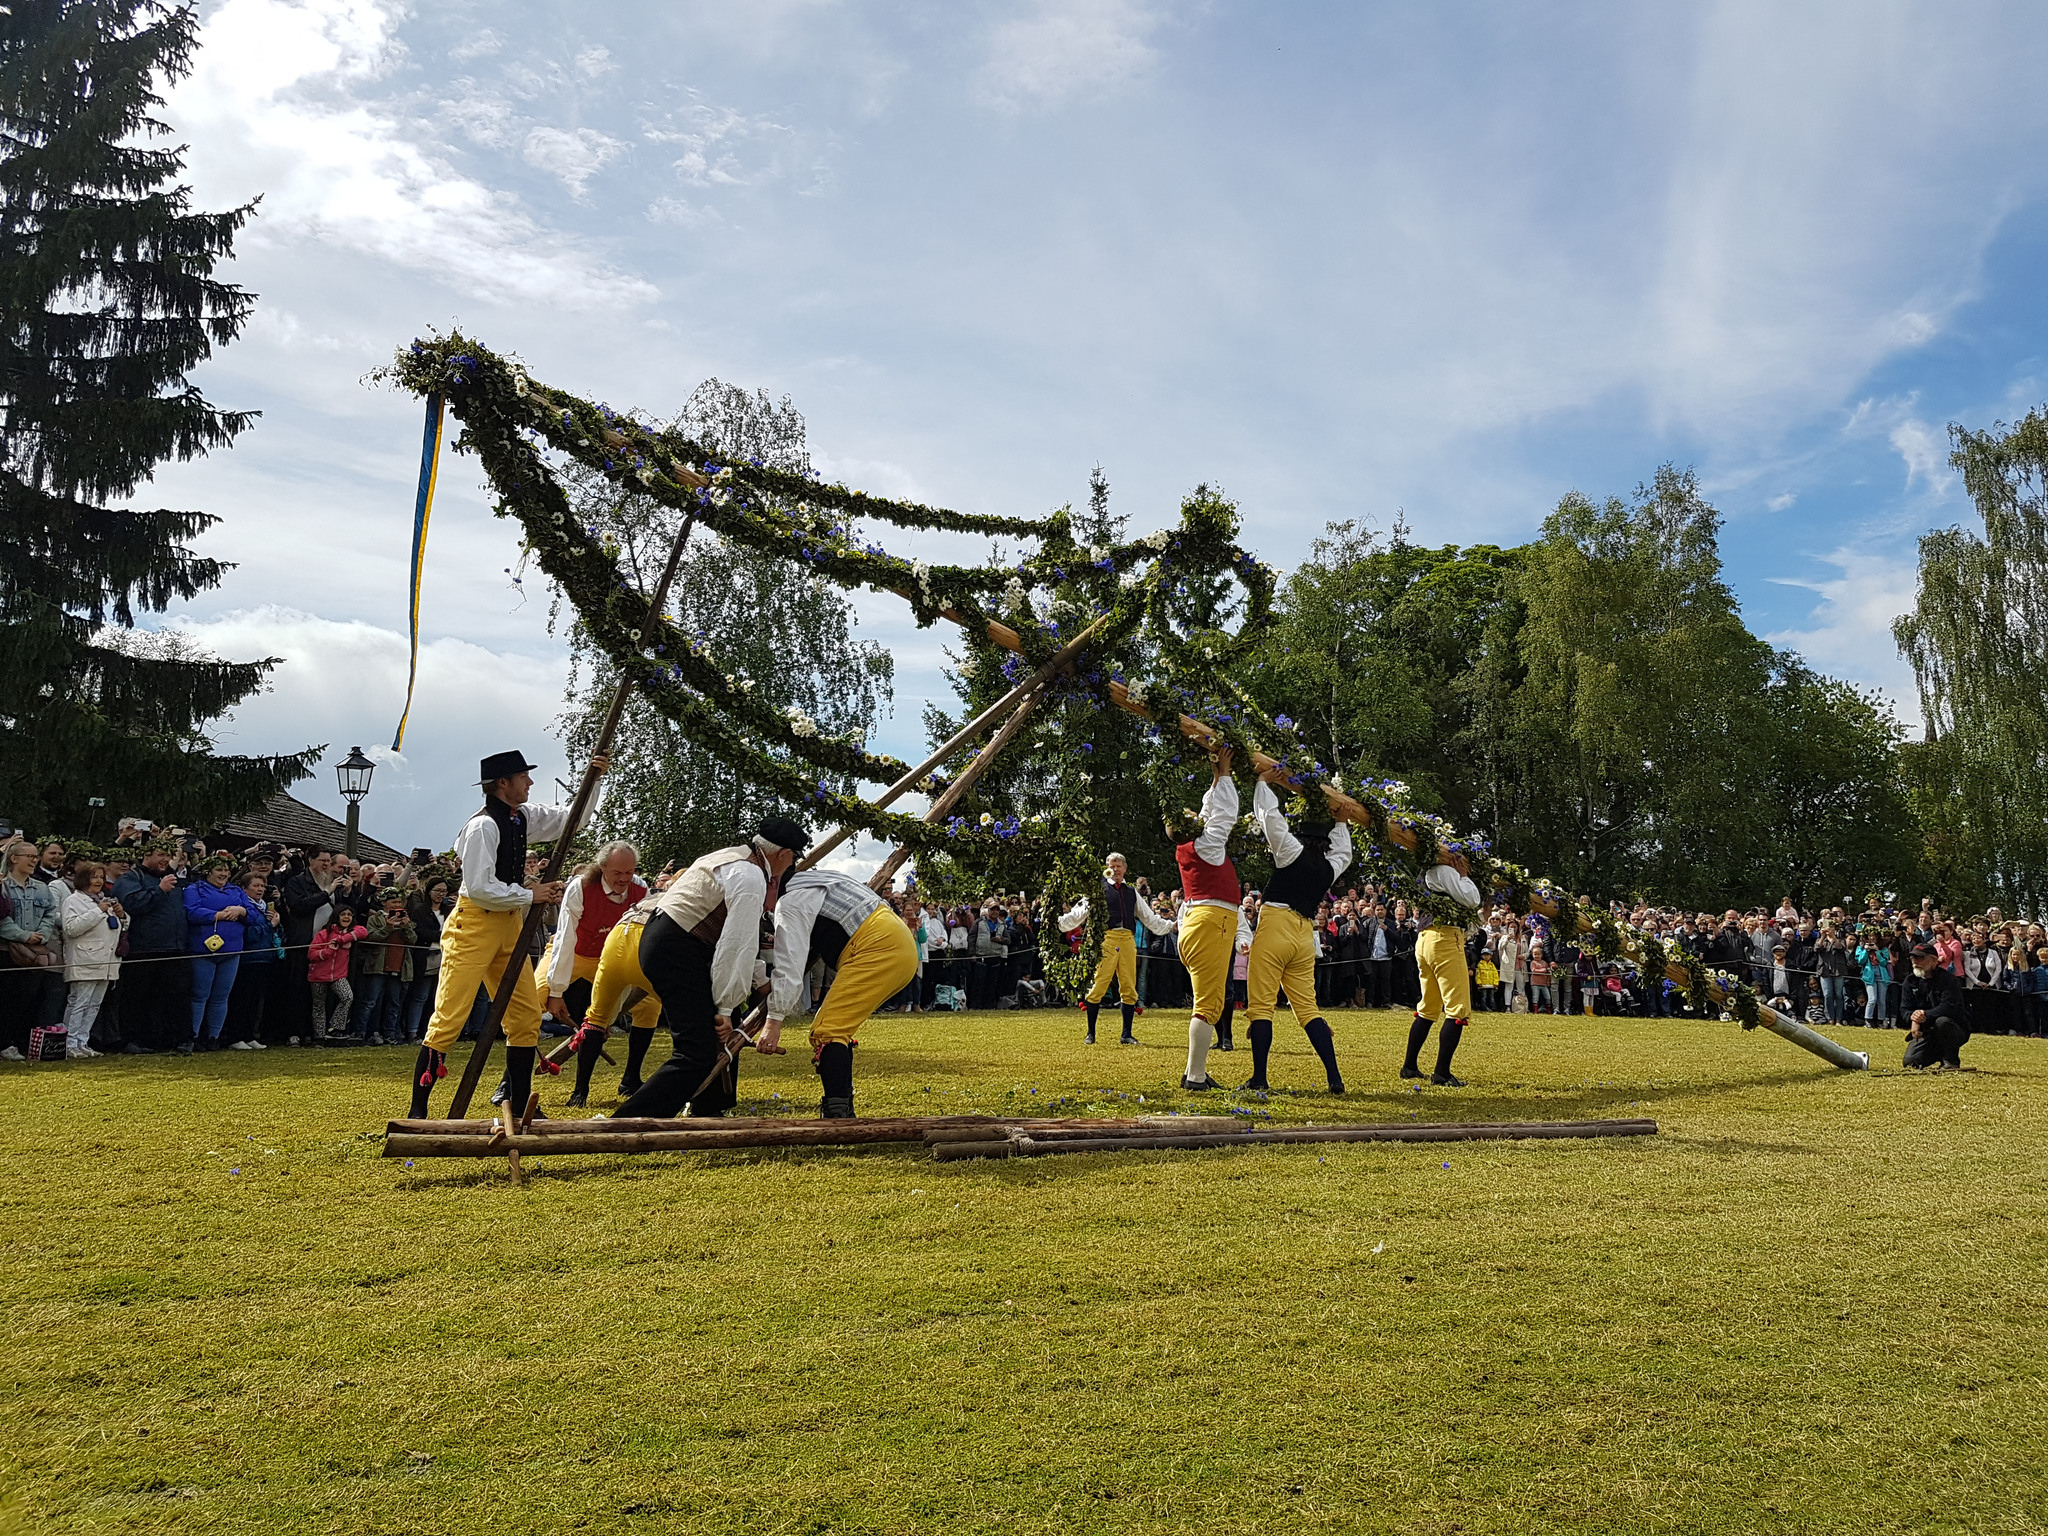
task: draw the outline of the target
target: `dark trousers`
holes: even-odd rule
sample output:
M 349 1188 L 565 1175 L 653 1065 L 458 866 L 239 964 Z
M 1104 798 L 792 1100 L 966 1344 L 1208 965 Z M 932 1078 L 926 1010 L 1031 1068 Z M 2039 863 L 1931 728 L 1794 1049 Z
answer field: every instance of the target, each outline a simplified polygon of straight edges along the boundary
M 1368 1007 L 1383 1008 L 1390 1005 L 1392 960 L 1367 960 L 1360 963 Z
M 62 1022 L 67 993 L 62 966 L 38 966 L 0 970 L 0 1012 L 5 1014 L 5 1024 L 0 1026 L 0 1044 L 26 1049 L 32 1028 L 50 1028 Z
M 190 966 L 182 952 L 131 954 L 121 970 L 123 1032 L 127 1040 L 158 1049 L 167 1049 L 191 1038 L 190 995 Z
M 1906 1044 L 1903 1065 L 1907 1067 L 1928 1067 L 1941 1063 L 1959 1067 L 1959 1050 L 1969 1040 L 1971 1032 L 1956 1021 L 1945 1018 L 1938 1018 L 1922 1024 L 1918 1037 L 1909 1038 Z
M 730 1110 L 736 1101 L 737 1065 L 699 1094 L 696 1089 L 712 1071 L 722 1055 L 715 1028 L 716 1011 L 711 982 L 713 947 L 680 927 L 666 914 L 658 911 L 645 924 L 638 953 L 641 969 L 661 1003 L 676 1046 L 670 1059 L 614 1112 L 614 1118 L 676 1116 L 688 1103 L 692 1117 L 719 1116 Z
M 276 978 L 282 967 L 275 961 L 252 962 L 251 955 L 245 954 L 231 993 L 226 1026 L 221 1037 L 225 1042 L 256 1041 L 262 1037 L 264 1021 L 276 988 Z

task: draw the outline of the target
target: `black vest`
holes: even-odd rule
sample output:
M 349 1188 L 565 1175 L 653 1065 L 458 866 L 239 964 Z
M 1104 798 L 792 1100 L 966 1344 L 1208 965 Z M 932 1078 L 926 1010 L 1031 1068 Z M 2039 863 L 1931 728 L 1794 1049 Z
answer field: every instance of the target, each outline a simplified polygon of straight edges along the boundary
M 489 796 L 481 813 L 496 823 L 499 833 L 499 845 L 494 873 L 499 882 L 509 885 L 524 885 L 527 850 L 526 822 L 522 811 L 508 806 L 495 796 Z
M 1123 929 L 1130 930 L 1136 927 L 1136 891 L 1127 883 L 1119 887 L 1105 880 L 1104 889 L 1105 927 L 1110 930 Z
M 1305 846 L 1293 863 L 1274 872 L 1262 895 L 1268 904 L 1279 903 L 1313 921 L 1320 903 L 1328 893 L 1334 882 L 1330 864 L 1321 849 Z
M 807 967 L 821 959 L 828 969 L 836 969 L 841 955 L 850 937 L 840 924 L 821 915 L 813 922 Z

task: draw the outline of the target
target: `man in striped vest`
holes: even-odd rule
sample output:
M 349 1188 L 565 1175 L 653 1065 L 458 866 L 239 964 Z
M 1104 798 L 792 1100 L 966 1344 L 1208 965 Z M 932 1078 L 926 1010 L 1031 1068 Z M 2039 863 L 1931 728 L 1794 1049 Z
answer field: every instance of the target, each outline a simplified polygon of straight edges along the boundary
M 705 855 L 628 917 L 638 919 L 639 939 L 629 952 L 622 943 L 614 960 L 617 931 L 608 942 L 593 993 L 593 1009 L 619 995 L 612 988 L 633 986 L 654 994 L 667 1018 L 676 1044 L 672 1058 L 615 1112 L 619 1118 L 675 1116 L 687 1106 L 691 1117 L 724 1116 L 736 1102 L 736 1065 L 699 1093 L 733 1039 L 732 1022 L 753 992 L 762 917 L 770 892 L 809 843 L 809 833 L 788 818 L 768 817 L 749 841 Z
M 817 959 L 836 973 L 810 1028 L 814 1065 L 822 1084 L 821 1114 L 826 1118 L 854 1117 L 853 1054 L 858 1026 L 916 976 L 917 946 L 909 927 L 886 899 L 847 875 L 816 869 L 789 876 L 782 888 L 774 910 L 774 955 L 767 1024 L 758 1044 L 760 1050 L 778 1054 L 782 1020 L 798 1005 L 806 972 Z
M 1239 814 L 1239 797 L 1230 772 L 1232 753 L 1227 746 L 1212 756 L 1212 781 L 1198 812 L 1184 811 L 1168 819 L 1167 833 L 1174 838 L 1183 902 L 1179 918 L 1179 955 L 1188 969 L 1193 995 L 1188 1058 L 1181 1088 L 1203 1092 L 1217 1086 L 1205 1072 L 1209 1050 L 1229 1029 L 1228 982 L 1239 928 L 1242 893 L 1235 867 L 1228 853 L 1228 841 Z

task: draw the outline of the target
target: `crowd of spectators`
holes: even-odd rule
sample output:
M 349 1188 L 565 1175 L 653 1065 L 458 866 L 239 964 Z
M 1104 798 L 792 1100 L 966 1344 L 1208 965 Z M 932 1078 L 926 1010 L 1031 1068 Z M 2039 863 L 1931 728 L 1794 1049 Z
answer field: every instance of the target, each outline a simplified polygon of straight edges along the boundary
M 412 860 L 372 865 L 330 850 L 259 844 L 229 855 L 177 830 L 124 821 L 107 849 L 67 848 L 61 841 L 0 840 L 0 1060 L 37 1055 L 262 1050 L 274 1045 L 409 1044 L 421 1039 L 438 982 L 441 926 L 455 903 L 451 866 L 419 849 Z M 2040 1035 L 2048 1024 L 2048 931 L 1994 909 L 1956 921 L 1927 900 L 1916 911 L 1860 903 L 1804 913 L 1787 897 L 1776 906 L 1698 914 L 1644 905 L 1614 913 L 1666 943 L 1747 979 L 1775 1008 L 1811 1022 L 1900 1028 L 1912 949 L 1925 944 L 1961 984 L 1972 1032 Z M 918 946 L 919 975 L 888 1007 L 903 1011 L 1070 1006 L 1046 975 L 1046 949 L 1066 954 L 1083 942 L 1023 893 L 995 893 L 972 905 L 929 900 L 913 889 L 895 901 Z M 1466 948 L 1478 1010 L 1673 1016 L 1689 1011 L 1680 987 L 1597 958 L 1543 920 L 1494 907 L 1473 923 Z M 1331 892 L 1318 915 L 1317 1009 L 1414 1007 L 1420 992 L 1414 956 L 1421 920 L 1405 901 L 1367 882 Z M 1138 933 L 1138 1005 L 1175 1008 L 1190 1003 L 1190 984 L 1171 931 Z M 1259 893 L 1245 894 L 1231 996 L 1243 1003 L 1249 941 L 1260 919 Z M 1162 917 L 1177 918 L 1181 893 L 1132 882 Z M 806 978 L 807 1004 L 815 1005 L 832 980 L 822 967 Z M 533 949 L 538 960 L 553 929 L 546 912 Z M 472 1026 L 488 1005 L 479 993 Z

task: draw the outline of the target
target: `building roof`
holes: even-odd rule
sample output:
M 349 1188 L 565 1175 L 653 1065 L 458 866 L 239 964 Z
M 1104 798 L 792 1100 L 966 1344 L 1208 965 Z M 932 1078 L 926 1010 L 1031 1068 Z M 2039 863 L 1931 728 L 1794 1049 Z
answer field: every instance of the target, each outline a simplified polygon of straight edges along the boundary
M 281 790 L 270 798 L 261 811 L 229 819 L 206 840 L 210 846 L 225 844 L 241 846 L 263 841 L 277 841 L 289 847 L 343 849 L 346 836 L 346 824 L 300 801 Z M 357 842 L 357 856 L 377 862 L 401 862 L 404 854 L 359 831 Z

